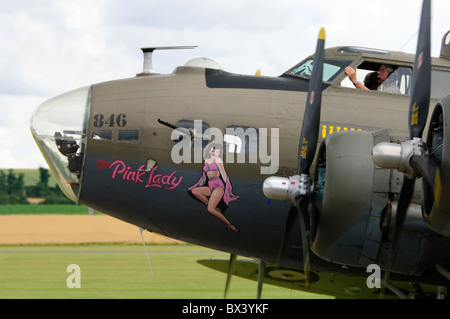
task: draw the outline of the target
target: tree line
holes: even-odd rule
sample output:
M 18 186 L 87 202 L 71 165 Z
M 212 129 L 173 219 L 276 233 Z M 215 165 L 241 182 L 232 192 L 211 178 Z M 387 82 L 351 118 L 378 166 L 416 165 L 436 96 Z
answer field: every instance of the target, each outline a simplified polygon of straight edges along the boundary
M 48 185 L 50 177 L 49 170 L 41 167 L 39 169 L 39 181 L 34 185 L 30 185 L 26 186 L 24 182 L 24 173 L 15 174 L 11 168 L 6 174 L 4 171 L 0 171 L 0 204 L 29 204 L 27 198 L 30 197 L 43 198 L 44 200 L 41 204 L 74 204 L 74 202 L 67 198 L 58 187 L 52 187 Z

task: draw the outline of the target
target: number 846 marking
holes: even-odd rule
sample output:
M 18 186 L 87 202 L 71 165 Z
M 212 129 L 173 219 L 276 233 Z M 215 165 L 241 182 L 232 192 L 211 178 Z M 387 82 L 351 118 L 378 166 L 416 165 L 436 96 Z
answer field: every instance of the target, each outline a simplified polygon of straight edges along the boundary
M 124 127 L 127 123 L 126 118 L 126 114 L 118 114 L 117 117 L 114 113 L 108 116 L 103 115 L 105 114 L 95 114 L 94 117 L 94 121 L 93 125 L 98 128 L 105 126 L 112 127 L 116 125 L 120 127 Z

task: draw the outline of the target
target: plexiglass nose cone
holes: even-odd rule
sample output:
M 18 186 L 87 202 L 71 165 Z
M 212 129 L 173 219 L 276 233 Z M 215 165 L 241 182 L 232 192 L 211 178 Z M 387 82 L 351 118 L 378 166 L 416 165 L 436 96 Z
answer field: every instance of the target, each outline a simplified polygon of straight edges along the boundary
M 90 99 L 91 87 L 89 86 L 66 93 L 53 98 L 41 104 L 33 113 L 30 126 L 32 134 L 46 161 L 53 174 L 57 179 L 59 185 L 63 192 L 71 199 L 77 202 L 79 192 L 86 141 L 86 131 L 87 123 L 90 107 Z

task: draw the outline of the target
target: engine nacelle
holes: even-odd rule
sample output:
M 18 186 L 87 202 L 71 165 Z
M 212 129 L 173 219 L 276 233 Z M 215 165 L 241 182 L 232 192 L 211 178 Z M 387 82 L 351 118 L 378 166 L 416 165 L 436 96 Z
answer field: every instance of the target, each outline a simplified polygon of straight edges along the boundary
M 381 214 L 386 205 L 390 188 L 390 169 L 380 168 L 374 165 L 371 157 L 373 146 L 381 142 L 390 142 L 389 132 L 384 130 L 373 132 L 345 132 L 328 136 L 323 142 L 319 150 L 316 172 L 316 184 L 318 188 L 316 195 L 316 203 L 320 212 L 320 216 L 312 246 L 313 252 L 323 259 L 340 264 L 358 266 L 366 266 L 377 261 L 382 234 L 380 227 Z
M 311 250 L 319 257 L 330 262 L 347 266 L 366 267 L 371 264 L 377 264 L 383 267 L 389 266 L 394 273 L 408 271 L 412 274 L 421 274 L 430 267 L 443 261 L 440 255 L 431 252 L 436 243 L 442 244 L 442 234 L 450 238 L 450 196 L 446 196 L 450 191 L 450 141 L 446 127 L 450 122 L 450 95 L 437 104 L 431 118 L 436 124 L 431 126 L 426 145 L 431 153 L 431 157 L 440 169 L 440 178 L 434 187 L 428 187 L 425 178 L 416 178 L 414 192 L 402 228 L 393 263 L 389 264 L 389 254 L 395 223 L 396 211 L 403 180 L 405 175 L 396 168 L 377 166 L 372 159 L 372 152 L 375 145 L 387 143 L 401 144 L 408 140 L 407 136 L 392 135 L 387 129 L 371 132 L 342 132 L 330 135 L 321 144 L 314 169 L 316 206 L 311 233 Z M 415 263 L 417 267 L 411 272 L 411 263 Z M 394 144 L 393 152 L 398 155 L 398 150 Z M 390 158 L 383 158 L 384 164 Z
M 432 188 L 425 184 L 423 185 L 424 193 L 424 197 L 422 210 L 424 218 L 429 227 L 436 232 L 450 238 L 450 196 L 447 195 L 450 194 L 450 130 L 447 128 L 450 123 L 450 95 L 446 95 L 436 106 L 431 117 L 427 138 L 427 146 L 429 147 L 431 156 L 439 166 L 440 174 L 440 178 L 436 178 L 435 184 Z

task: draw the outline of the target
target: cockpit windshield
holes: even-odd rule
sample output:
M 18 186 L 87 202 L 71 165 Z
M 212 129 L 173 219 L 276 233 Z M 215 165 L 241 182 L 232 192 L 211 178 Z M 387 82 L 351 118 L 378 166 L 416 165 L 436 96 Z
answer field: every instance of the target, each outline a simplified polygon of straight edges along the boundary
M 341 72 L 347 66 L 353 61 L 350 60 L 325 60 L 323 70 L 323 82 L 330 82 L 334 80 Z M 284 74 L 303 77 L 308 78 L 311 76 L 314 63 L 314 59 L 309 59 L 295 66 Z

